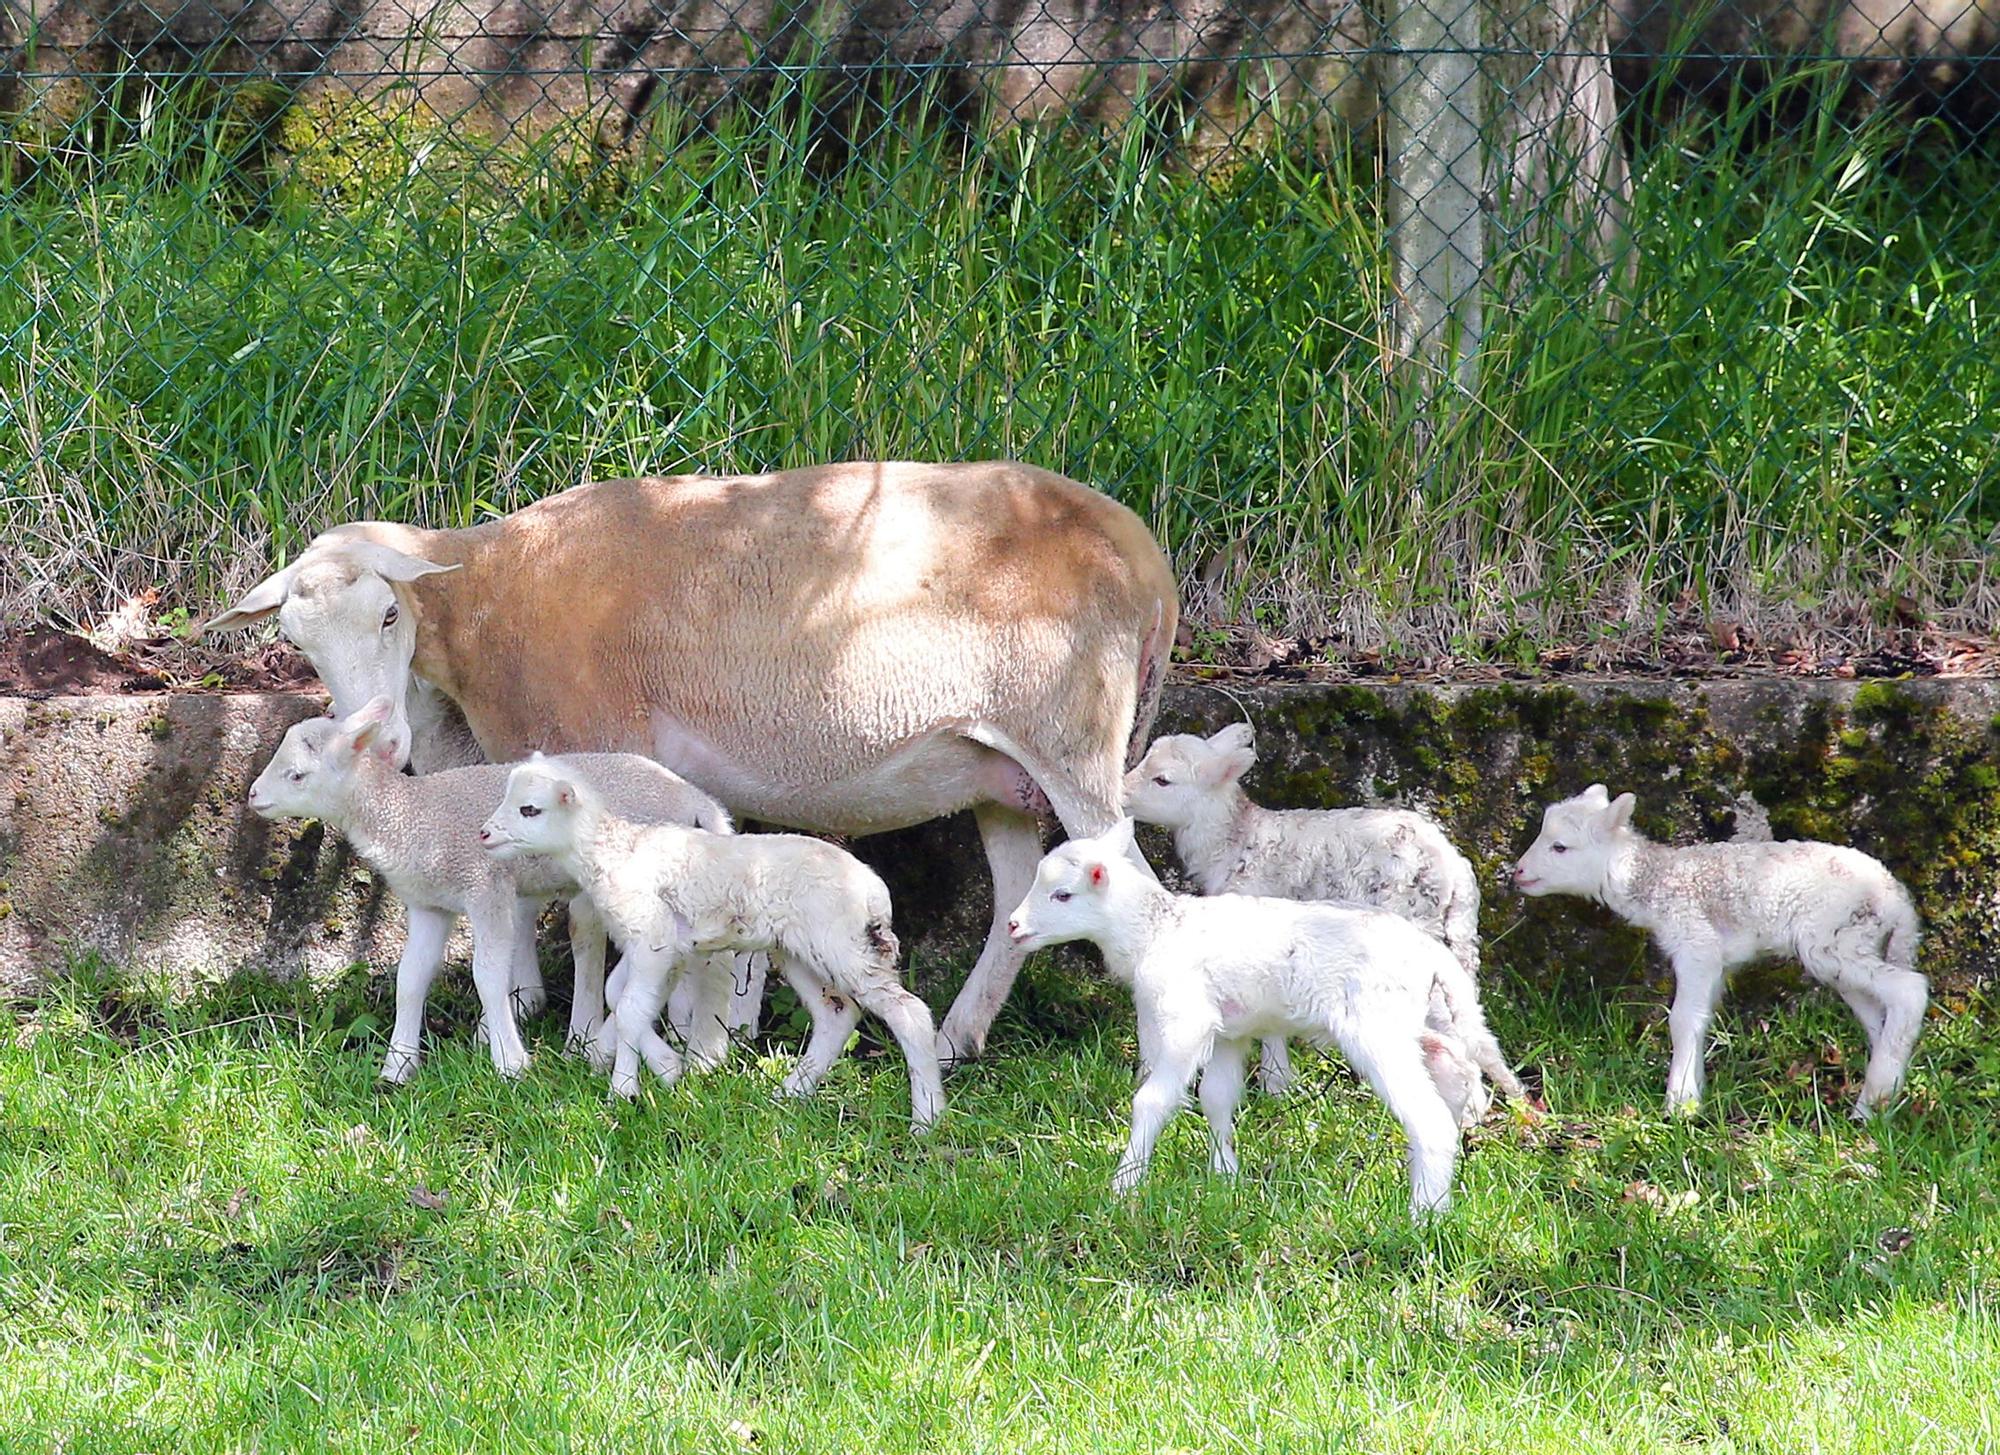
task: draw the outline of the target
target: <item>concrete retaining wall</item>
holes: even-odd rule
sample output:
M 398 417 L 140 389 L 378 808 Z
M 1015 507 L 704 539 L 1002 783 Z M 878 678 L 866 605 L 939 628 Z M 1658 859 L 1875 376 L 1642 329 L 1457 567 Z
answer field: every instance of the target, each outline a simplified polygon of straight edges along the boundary
M 1760 680 L 1558 687 L 1263 686 L 1235 691 L 1182 683 L 1170 689 L 1161 730 L 1208 730 L 1247 714 L 1257 725 L 1264 757 L 1247 782 L 1258 800 L 1280 805 L 1404 802 L 1431 808 L 1479 866 L 1487 901 L 1482 925 L 1492 975 L 1544 986 L 1655 974 L 1643 943 L 1600 911 L 1575 901 L 1521 901 L 1503 892 L 1503 868 L 1533 836 L 1542 803 L 1598 780 L 1638 793 L 1640 827 L 1672 840 L 1767 834 L 1848 841 L 1885 859 L 1916 891 L 1929 929 L 1924 966 L 1946 991 L 1993 974 L 2000 953 L 2000 682 L 1963 680 L 1873 684 Z M 117 968 L 185 983 L 244 971 L 329 977 L 362 958 L 387 968 L 400 950 L 403 915 L 336 838 L 314 826 L 264 824 L 241 805 L 247 786 L 290 723 L 323 710 L 312 697 L 274 694 L 0 700 L 0 988 L 22 993 L 90 952 Z M 969 817 L 856 844 L 888 877 L 920 990 L 941 1004 L 965 968 L 986 924 L 989 888 Z M 1162 838 L 1151 842 L 1156 863 L 1171 859 Z

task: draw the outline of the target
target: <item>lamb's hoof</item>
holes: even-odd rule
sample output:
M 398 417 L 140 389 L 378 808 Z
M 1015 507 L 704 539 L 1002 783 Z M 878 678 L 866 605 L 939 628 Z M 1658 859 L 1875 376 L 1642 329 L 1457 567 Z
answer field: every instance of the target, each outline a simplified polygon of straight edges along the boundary
M 1290 1071 L 1268 1071 L 1260 1068 L 1258 1082 L 1261 1093 L 1270 1098 L 1282 1098 L 1288 1094 L 1294 1084 Z
M 1111 1192 L 1115 1198 L 1128 1198 L 1134 1194 L 1144 1176 L 1144 1169 L 1121 1166 L 1115 1172 L 1111 1182 Z
M 983 1054 L 983 1043 L 966 1036 L 954 1033 L 947 1029 L 939 1031 L 935 1044 L 935 1050 L 941 1073 L 948 1074 L 962 1065 L 977 1061 Z
M 386 1056 L 378 1077 L 379 1081 L 387 1086 L 397 1087 L 407 1084 L 420 1065 L 420 1053 L 392 1048 Z
M 609 1095 L 611 1099 L 629 1102 L 636 1101 L 640 1093 L 640 1084 L 636 1074 L 626 1077 L 621 1077 L 615 1074 L 609 1080 Z
M 495 1057 L 495 1069 L 503 1079 L 511 1081 L 518 1080 L 525 1074 L 531 1062 L 531 1058 L 524 1054 L 518 1057 Z
M 1701 1097 L 1692 1095 L 1676 1096 L 1670 1095 L 1665 1104 L 1665 1113 L 1668 1118 L 1688 1119 L 1697 1116 L 1701 1109 Z
M 538 985 L 513 988 L 510 992 L 510 999 L 516 1014 L 524 1018 L 539 1015 L 547 1006 L 547 993 L 545 987 Z
M 1877 1096 L 1871 1096 L 1864 1094 L 1850 1111 L 1850 1118 L 1858 1123 L 1866 1123 L 1887 1115 L 1891 1110 L 1896 1099 L 1895 1093 L 1887 1093 Z

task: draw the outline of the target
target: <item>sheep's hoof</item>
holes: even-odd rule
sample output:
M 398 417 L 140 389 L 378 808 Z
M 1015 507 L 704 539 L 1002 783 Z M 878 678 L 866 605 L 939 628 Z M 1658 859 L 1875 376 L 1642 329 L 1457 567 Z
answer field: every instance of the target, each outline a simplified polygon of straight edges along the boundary
M 545 1009 L 547 1002 L 547 993 L 545 987 L 537 985 L 516 988 L 510 991 L 510 999 L 516 1014 L 522 1017 L 532 1017 L 538 1015 Z
M 612 1100 L 622 1100 L 628 1102 L 637 1101 L 641 1088 L 636 1073 L 626 1078 L 613 1074 L 609 1084 L 609 1095 Z
M 390 1086 L 402 1086 L 410 1080 L 420 1065 L 420 1052 L 392 1048 L 386 1057 L 379 1073 L 379 1081 Z
M 983 1041 L 947 1030 L 939 1031 L 936 1039 L 935 1050 L 941 1072 L 948 1073 L 956 1069 L 959 1065 L 978 1060 L 983 1054 Z
M 1701 1107 L 1701 1098 L 1697 1095 L 1670 1095 L 1665 1104 L 1665 1113 L 1670 1118 L 1691 1118 L 1699 1114 Z
M 1876 1096 L 1863 1095 L 1850 1112 L 1851 1119 L 1859 1123 L 1866 1123 L 1888 1114 L 1895 1099 L 1893 1092 Z
M 525 1074 L 532 1060 L 525 1054 L 517 1058 L 495 1058 L 495 1064 L 498 1074 L 505 1080 L 518 1080 Z
M 1122 1166 L 1114 1174 L 1111 1184 L 1111 1191 L 1114 1197 L 1123 1198 L 1130 1197 L 1136 1190 L 1144 1176 L 1144 1169 Z

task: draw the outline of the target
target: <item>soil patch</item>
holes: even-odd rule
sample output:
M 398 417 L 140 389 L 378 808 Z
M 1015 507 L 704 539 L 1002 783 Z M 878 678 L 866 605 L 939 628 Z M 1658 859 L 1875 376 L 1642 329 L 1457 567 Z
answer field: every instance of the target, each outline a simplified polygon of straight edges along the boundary
M 119 651 L 109 650 L 80 635 L 47 626 L 0 631 L 0 696 L 38 699 L 61 695 L 123 695 L 171 692 L 314 691 L 320 683 L 308 660 L 281 641 L 262 644 L 248 653 L 223 651 L 170 636 L 136 642 Z

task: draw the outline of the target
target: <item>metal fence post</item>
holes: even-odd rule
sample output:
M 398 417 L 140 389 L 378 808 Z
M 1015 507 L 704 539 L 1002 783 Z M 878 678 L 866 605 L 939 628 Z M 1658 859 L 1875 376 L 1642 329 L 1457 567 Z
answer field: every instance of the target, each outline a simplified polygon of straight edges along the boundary
M 1483 208 L 1482 101 L 1479 58 L 1482 0 L 1396 0 L 1389 27 L 1390 56 L 1386 87 L 1395 349 L 1415 372 L 1426 397 L 1438 394 L 1436 386 L 1452 382 L 1468 395 L 1477 390 L 1482 288 L 1486 264 Z

